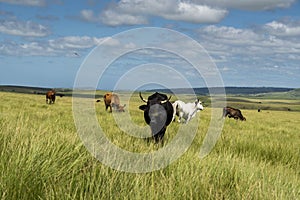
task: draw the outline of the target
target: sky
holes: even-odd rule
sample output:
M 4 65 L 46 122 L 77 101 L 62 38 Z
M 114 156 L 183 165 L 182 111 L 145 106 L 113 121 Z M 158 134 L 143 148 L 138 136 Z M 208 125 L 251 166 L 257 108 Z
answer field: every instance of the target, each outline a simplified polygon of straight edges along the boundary
M 174 88 L 181 87 L 233 86 L 244 87 L 281 87 L 300 88 L 300 2 L 296 0 L 180 0 L 149 1 L 133 0 L 110 1 L 102 0 L 73 1 L 69 0 L 0 0 L 0 85 L 16 85 L 59 88 L 71 88 L 75 85 L 81 87 L 96 87 L 100 89 L 136 89 L 145 87 L 158 86 Z

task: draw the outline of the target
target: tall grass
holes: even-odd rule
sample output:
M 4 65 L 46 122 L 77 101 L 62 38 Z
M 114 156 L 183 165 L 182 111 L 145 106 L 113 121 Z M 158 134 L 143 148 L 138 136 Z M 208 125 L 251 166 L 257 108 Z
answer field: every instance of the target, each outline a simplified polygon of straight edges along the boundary
M 300 195 L 300 125 L 300 113 L 296 112 L 272 111 L 264 111 L 259 113 L 254 110 L 242 110 L 247 119 L 246 123 L 226 118 L 221 136 L 212 152 L 206 158 L 199 160 L 200 147 L 207 131 L 210 120 L 210 108 L 206 109 L 198 115 L 200 122 L 197 134 L 192 144 L 185 154 L 166 168 L 149 173 L 136 174 L 117 171 L 102 164 L 88 152 L 78 136 L 72 115 L 71 98 L 67 97 L 58 98 L 54 105 L 46 105 L 44 96 L 8 93 L 0 92 L 1 103 L 0 108 L 0 199 L 299 199 Z M 106 131 L 107 137 L 117 145 L 130 151 L 145 152 L 156 150 L 156 146 L 123 133 L 115 124 L 112 114 L 105 111 L 103 103 L 97 104 L 97 116 L 99 123 Z M 138 97 L 132 97 L 126 111 L 130 112 L 133 122 L 141 126 L 145 126 L 142 112 L 137 109 L 141 103 Z M 167 129 L 166 138 L 166 143 L 171 141 L 180 125 L 173 122 Z M 183 125 L 189 131 L 189 125 Z

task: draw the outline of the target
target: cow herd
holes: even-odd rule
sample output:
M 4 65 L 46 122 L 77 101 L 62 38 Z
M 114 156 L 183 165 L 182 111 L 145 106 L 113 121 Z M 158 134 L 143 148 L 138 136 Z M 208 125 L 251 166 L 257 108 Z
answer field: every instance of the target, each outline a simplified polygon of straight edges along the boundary
M 172 96 L 168 96 L 164 94 L 156 92 L 145 99 L 140 92 L 139 95 L 140 99 L 145 103 L 138 108 L 144 112 L 144 120 L 150 127 L 153 140 L 157 143 L 162 142 L 168 125 L 173 121 L 175 121 L 175 117 L 178 116 L 178 122 L 181 123 L 183 119 L 186 124 L 200 111 L 204 109 L 201 101 L 197 98 L 194 102 L 186 103 L 180 100 L 177 100 L 171 104 L 170 100 Z M 118 95 L 110 92 L 111 93 L 106 93 L 103 97 L 103 99 L 106 111 L 107 111 L 109 107 L 109 112 L 115 111 L 118 112 L 125 112 L 124 107 L 125 109 L 126 104 L 122 105 L 120 103 L 120 99 Z M 242 114 L 240 110 L 232 107 L 227 106 L 223 108 L 223 117 L 233 118 L 237 120 L 246 121 L 246 118 Z M 55 103 L 55 97 L 56 93 L 55 90 L 51 90 L 46 93 L 46 103 L 53 104 Z M 99 102 L 102 100 L 98 100 L 95 102 Z

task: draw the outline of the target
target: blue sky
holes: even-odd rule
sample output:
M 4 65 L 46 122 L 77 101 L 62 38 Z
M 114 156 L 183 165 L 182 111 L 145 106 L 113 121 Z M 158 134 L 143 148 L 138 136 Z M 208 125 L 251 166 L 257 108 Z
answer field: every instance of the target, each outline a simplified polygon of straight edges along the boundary
M 184 34 L 196 41 L 205 49 L 215 64 L 221 76 L 225 86 L 258 86 L 287 87 L 300 88 L 300 2 L 295 0 L 193 0 L 185 1 L 171 0 L 159 1 L 123 0 L 119 1 L 89 0 L 84 1 L 42 0 L 0 0 L 0 85 L 19 85 L 49 87 L 73 87 L 76 75 L 87 60 L 96 56 L 91 56 L 91 51 L 109 38 L 109 53 L 113 54 L 115 49 L 138 45 L 134 38 L 129 37 L 120 44 L 119 38 L 114 36 L 125 31 L 146 27 L 156 27 L 167 28 Z M 153 82 L 160 84 L 158 80 L 171 79 L 167 87 L 180 87 L 182 82 L 174 77 L 179 72 L 190 81 L 191 85 L 197 87 L 206 87 L 205 78 L 200 75 L 194 76 L 193 69 L 187 69 L 188 63 L 172 54 L 158 50 L 142 51 L 121 56 L 111 64 L 99 79 L 98 89 L 112 89 L 120 79 L 127 80 L 121 84 L 125 89 L 136 89 L 135 80 L 146 76 L 149 82 L 153 76 Z M 191 50 L 189 42 L 173 41 L 183 54 Z M 152 38 L 158 40 L 164 48 L 168 43 L 160 38 Z M 130 70 L 139 73 L 124 78 L 124 74 L 128 74 Z M 169 66 L 176 68 L 176 73 L 168 73 Z M 95 57 L 100 60 L 104 59 L 102 54 Z M 143 38 L 151 37 L 145 33 Z M 148 75 L 141 72 L 147 71 Z

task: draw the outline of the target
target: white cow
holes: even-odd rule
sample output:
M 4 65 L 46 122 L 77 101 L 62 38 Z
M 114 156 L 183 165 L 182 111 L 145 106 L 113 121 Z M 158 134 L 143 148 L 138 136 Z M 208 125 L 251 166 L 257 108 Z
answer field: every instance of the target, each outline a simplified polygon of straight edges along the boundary
M 178 121 L 180 123 L 182 118 L 186 119 L 185 120 L 185 123 L 188 123 L 196 114 L 198 112 L 201 110 L 203 110 L 203 107 L 201 102 L 198 98 L 195 102 L 191 103 L 184 103 L 183 101 L 179 100 L 175 101 L 172 105 L 173 105 L 173 111 L 174 109 L 173 116 L 173 122 L 175 119 L 175 115 L 179 116 Z

